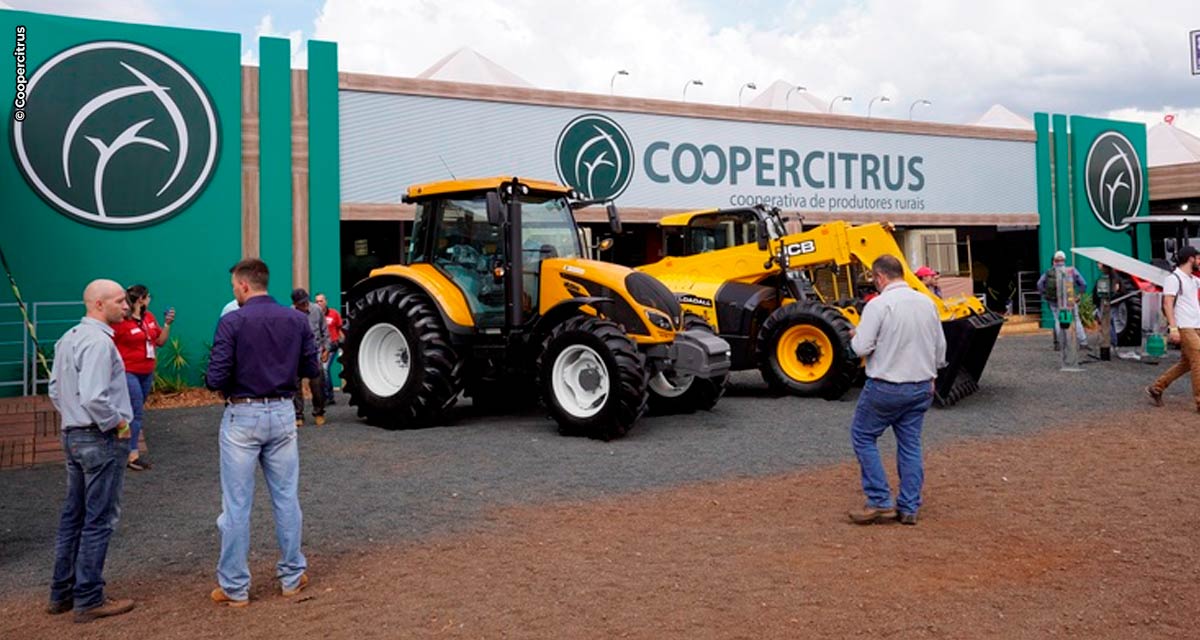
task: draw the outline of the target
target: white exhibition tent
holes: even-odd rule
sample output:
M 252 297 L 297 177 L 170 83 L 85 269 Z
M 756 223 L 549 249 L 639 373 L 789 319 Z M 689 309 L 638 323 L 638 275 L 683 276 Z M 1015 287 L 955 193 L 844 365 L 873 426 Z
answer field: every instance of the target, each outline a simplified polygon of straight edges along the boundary
M 971 124 L 977 126 L 1030 130 L 1034 130 L 1034 126 L 1031 121 L 1017 114 L 1000 104 L 995 104 Z
M 417 78 L 445 81 L 495 85 L 526 88 L 534 88 L 532 84 L 472 49 L 463 47 L 447 55 L 419 74 Z
M 1163 122 L 1155 125 L 1147 130 L 1147 165 L 1151 167 L 1169 165 L 1200 163 L 1200 138 L 1167 123 Z
M 828 109 L 828 103 L 805 90 L 800 90 L 794 85 L 781 80 L 777 80 L 744 105 L 753 108 L 775 109 L 809 113 L 826 113 Z

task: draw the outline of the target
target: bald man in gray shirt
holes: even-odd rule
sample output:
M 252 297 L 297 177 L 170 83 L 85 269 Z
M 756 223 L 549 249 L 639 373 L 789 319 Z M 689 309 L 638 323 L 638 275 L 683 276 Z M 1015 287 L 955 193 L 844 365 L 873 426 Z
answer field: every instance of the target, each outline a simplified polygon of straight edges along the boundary
M 866 304 L 851 343 L 856 354 L 866 358 L 867 381 L 859 397 L 851 427 L 852 442 L 859 462 L 866 503 L 863 508 L 849 512 L 850 519 L 857 524 L 869 524 L 885 519 L 896 518 L 903 524 L 915 525 L 921 501 L 923 470 L 921 440 L 924 415 L 932 403 L 937 370 L 946 364 L 946 343 L 936 307 L 926 295 L 911 288 L 904 278 L 904 267 L 894 256 L 881 256 L 871 267 L 880 295 Z M 897 443 L 897 464 L 900 477 L 900 493 L 894 502 L 877 446 L 877 438 L 889 427 L 893 429 Z
M 123 362 L 113 340 L 111 324 L 122 320 L 129 307 L 124 287 L 111 280 L 95 280 L 84 289 L 86 316 L 57 342 L 49 385 L 49 397 L 62 417 L 61 443 L 66 456 L 67 490 L 56 539 L 56 558 L 47 613 L 58 614 L 74 609 L 74 622 L 89 622 L 98 618 L 123 614 L 134 608 L 134 601 L 105 598 L 103 572 L 109 541 L 119 519 L 124 468 L 129 454 L 132 411 Z

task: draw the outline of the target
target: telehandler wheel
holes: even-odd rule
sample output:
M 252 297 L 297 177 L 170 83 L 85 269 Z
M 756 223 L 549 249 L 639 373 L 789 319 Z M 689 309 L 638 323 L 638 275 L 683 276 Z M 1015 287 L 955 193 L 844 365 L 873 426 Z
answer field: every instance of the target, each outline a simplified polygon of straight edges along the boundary
M 574 316 L 554 328 L 546 339 L 537 365 L 544 403 L 564 435 L 580 435 L 605 441 L 623 436 L 645 411 L 647 402 L 647 376 L 643 357 L 632 341 L 615 322 L 588 316 Z
M 354 303 L 349 310 L 350 323 L 342 360 L 343 374 L 351 405 L 357 406 L 359 416 L 371 424 L 391 429 L 425 427 L 435 423 L 443 411 L 454 403 L 461 389 L 459 357 L 450 345 L 448 333 L 442 319 L 424 293 L 403 285 L 390 285 L 369 292 Z
M 833 400 L 841 398 L 852 385 L 858 372 L 859 364 L 850 347 L 852 324 L 835 308 L 813 301 L 798 301 L 775 310 L 764 322 L 759 332 L 757 345 L 760 362 L 760 372 L 767 383 L 775 392 Z
M 649 414 L 654 415 L 663 415 L 689 413 L 699 410 L 711 410 L 725 392 L 728 380 L 728 373 L 713 378 L 701 379 L 686 375 L 675 376 L 660 372 L 650 378 L 648 383 L 649 393 Z M 683 329 L 688 330 L 700 330 L 716 336 L 716 333 L 704 318 L 691 312 L 686 312 L 683 317 Z

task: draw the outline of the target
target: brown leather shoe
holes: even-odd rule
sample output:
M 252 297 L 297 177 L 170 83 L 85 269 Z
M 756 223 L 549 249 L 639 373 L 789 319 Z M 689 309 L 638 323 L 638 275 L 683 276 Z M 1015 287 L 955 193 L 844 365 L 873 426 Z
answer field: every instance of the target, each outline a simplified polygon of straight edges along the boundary
M 46 608 L 46 612 L 51 615 L 57 615 L 73 610 L 73 599 L 67 599 L 69 600 L 55 601 L 50 601 Z
M 124 599 L 118 600 L 107 597 L 104 603 L 96 607 L 81 611 L 76 611 L 74 617 L 74 623 L 88 623 L 100 618 L 115 616 L 124 614 L 133 610 L 135 606 L 135 602 L 131 599 Z
M 213 602 L 233 608 L 243 608 L 249 605 L 249 599 L 238 600 L 231 598 L 224 592 L 222 588 L 217 587 L 210 593 L 210 597 Z
M 306 573 L 302 574 L 298 583 L 293 589 L 281 589 L 281 593 L 283 596 L 290 597 L 299 594 L 302 590 L 306 588 L 309 583 L 309 579 Z
M 897 519 L 900 524 L 907 525 L 917 525 L 917 513 L 910 513 L 898 512 Z
M 852 510 L 848 513 L 850 520 L 856 524 L 865 525 L 872 524 L 881 520 L 894 519 L 896 516 L 896 510 L 892 508 L 883 509 L 866 505 L 859 509 Z
M 1153 406 L 1160 407 L 1164 405 L 1161 391 L 1157 391 L 1153 386 L 1146 386 L 1145 392 Z
M 322 414 L 322 416 L 315 416 L 314 421 L 316 426 L 323 426 L 326 422 L 325 418 Z

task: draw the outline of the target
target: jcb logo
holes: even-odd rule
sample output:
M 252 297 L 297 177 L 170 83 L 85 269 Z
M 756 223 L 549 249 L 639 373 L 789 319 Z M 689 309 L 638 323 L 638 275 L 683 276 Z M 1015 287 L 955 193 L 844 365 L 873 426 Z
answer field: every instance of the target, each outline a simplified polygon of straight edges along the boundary
M 816 252 L 815 246 L 815 242 L 811 240 L 801 242 L 788 244 L 783 247 L 785 255 L 792 257 Z

